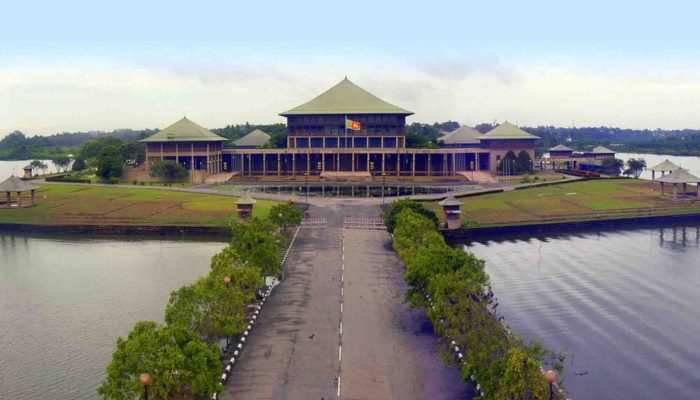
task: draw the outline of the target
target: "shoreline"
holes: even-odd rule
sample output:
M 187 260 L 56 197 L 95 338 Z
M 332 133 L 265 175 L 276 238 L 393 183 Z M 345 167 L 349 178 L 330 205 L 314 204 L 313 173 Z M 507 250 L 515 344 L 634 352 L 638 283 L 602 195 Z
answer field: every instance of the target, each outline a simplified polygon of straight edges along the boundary
M 584 230 L 594 228 L 612 229 L 617 230 L 621 229 L 650 227 L 654 225 L 665 224 L 675 222 L 700 222 L 700 213 L 686 214 L 645 216 L 633 216 L 621 218 L 617 218 L 548 223 L 536 223 L 517 225 L 508 225 L 472 228 L 461 228 L 453 230 L 439 230 L 445 239 L 451 242 L 476 239 L 482 235 L 493 237 L 527 233 L 535 234 L 542 233 L 567 233 L 568 230 L 573 231 Z
M 167 226 L 145 225 L 64 225 L 38 224 L 0 223 L 0 232 L 39 233 L 54 233 L 87 234 L 122 235 L 137 235 L 152 236 L 156 235 L 165 236 L 189 236 L 227 238 L 230 236 L 230 228 L 226 227 L 196 226 Z

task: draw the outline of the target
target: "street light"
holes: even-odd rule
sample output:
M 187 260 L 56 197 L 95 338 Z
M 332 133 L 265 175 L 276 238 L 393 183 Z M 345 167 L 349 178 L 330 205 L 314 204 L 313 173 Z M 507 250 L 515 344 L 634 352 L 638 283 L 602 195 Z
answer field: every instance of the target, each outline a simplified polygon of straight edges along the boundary
M 148 387 L 154 382 L 150 373 L 143 373 L 139 375 L 139 380 L 140 384 L 144 387 L 144 400 L 148 400 Z
M 556 372 L 552 370 L 547 370 L 544 375 L 545 379 L 549 385 L 549 400 L 553 400 L 553 383 L 557 380 L 557 376 Z

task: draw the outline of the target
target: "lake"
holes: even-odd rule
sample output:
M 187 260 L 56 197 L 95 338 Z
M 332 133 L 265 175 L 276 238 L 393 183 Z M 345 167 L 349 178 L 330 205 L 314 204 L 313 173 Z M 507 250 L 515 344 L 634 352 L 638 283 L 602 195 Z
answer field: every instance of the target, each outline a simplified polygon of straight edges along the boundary
M 484 260 L 499 304 L 498 308 L 514 331 L 529 339 L 540 338 L 549 349 L 565 349 L 574 354 L 566 360 L 564 385 L 574 400 L 637 399 L 700 399 L 700 225 L 677 225 L 642 229 L 574 233 L 533 237 L 523 236 L 502 237 L 466 244 L 465 248 Z
M 685 169 L 689 169 L 689 172 L 697 176 L 700 176 L 700 157 L 686 156 L 678 156 L 631 153 L 617 153 L 616 157 L 626 162 L 629 158 L 642 158 L 646 161 L 647 167 L 651 168 L 667 159 Z M 644 171 L 640 177 L 642 178 L 651 180 L 652 176 L 651 171 Z M 661 173 L 657 173 L 657 178 Z
M 20 177 L 24 176 L 23 168 L 29 164 L 33 160 L 22 160 L 18 161 L 0 161 L 0 182 L 4 181 L 5 179 L 14 174 L 16 176 Z M 57 172 L 57 169 L 53 163 L 49 160 L 40 160 L 43 162 L 49 167 L 45 172 L 50 173 Z M 37 171 L 40 173 L 45 173 L 42 171 Z
M 174 240 L 151 240 L 128 238 L 106 238 L 94 239 L 64 235 L 44 237 L 0 233 L 0 399 L 93 399 L 97 397 L 95 390 L 102 380 L 119 336 L 126 336 L 134 324 L 140 320 L 163 321 L 164 311 L 170 292 L 208 272 L 210 258 L 223 247 L 224 243 Z

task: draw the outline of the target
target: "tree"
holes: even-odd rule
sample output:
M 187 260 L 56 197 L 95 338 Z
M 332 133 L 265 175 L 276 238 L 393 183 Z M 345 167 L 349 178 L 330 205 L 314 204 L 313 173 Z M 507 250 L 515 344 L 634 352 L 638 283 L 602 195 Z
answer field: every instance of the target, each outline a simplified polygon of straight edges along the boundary
M 194 394 L 208 396 L 217 389 L 222 366 L 219 356 L 219 348 L 215 345 L 207 345 L 190 332 L 177 327 L 161 326 L 152 321 L 143 321 L 136 324 L 126 339 L 117 338 L 117 348 L 107 369 L 107 375 L 96 391 L 104 400 L 132 400 L 140 397 L 143 390 L 138 380 L 140 373 L 148 372 L 153 376 L 153 382 L 148 391 L 155 399 L 168 399 L 187 388 Z
M 533 163 L 531 158 L 528 152 L 524 151 L 520 151 L 517 156 L 515 160 L 515 164 L 514 168 L 515 172 L 519 174 L 532 172 Z
M 152 165 L 149 172 L 151 176 L 161 178 L 171 182 L 183 181 L 188 177 L 188 172 L 184 166 L 178 162 L 171 160 L 166 160 Z
M 384 221 L 388 231 L 392 234 L 396 226 L 398 214 L 406 208 L 410 209 L 428 218 L 434 225 L 436 229 L 439 227 L 439 221 L 435 212 L 424 207 L 421 203 L 409 200 L 398 200 L 391 203 L 385 216 Z
M 72 165 L 72 171 L 75 172 L 83 171 L 83 170 L 87 169 L 87 165 L 84 159 L 79 157 L 77 158 L 76 158 Z
M 69 157 L 65 156 L 60 156 L 52 159 L 53 164 L 56 166 L 59 171 L 63 170 L 64 172 L 67 171 L 69 164 L 70 166 L 71 160 Z
M 231 247 L 248 265 L 260 268 L 264 276 L 281 276 L 280 255 L 281 246 L 283 242 L 283 237 L 278 231 L 279 229 L 271 222 L 265 219 L 255 217 L 248 222 L 236 222 L 232 224 L 232 234 Z
M 531 357 L 521 347 L 514 347 L 509 350 L 505 356 L 505 367 L 502 378 L 500 379 L 498 388 L 494 397 L 498 399 L 537 400 L 544 400 L 548 398 L 548 389 L 543 374 L 540 370 L 540 361 Z
M 229 337 L 244 330 L 245 324 L 245 314 L 246 296 L 238 287 L 232 284 L 225 284 L 222 276 L 211 274 L 199 279 L 195 284 L 183 286 L 176 291 L 172 292 L 165 313 L 165 320 L 168 325 L 178 327 L 190 332 L 195 332 L 204 341 L 211 344 L 215 343 L 218 337 Z
M 602 160 L 601 167 L 601 172 L 604 174 L 614 176 L 619 176 L 624 164 L 622 160 L 614 158 L 606 158 Z
M 122 144 L 121 148 L 122 156 L 124 160 L 126 165 L 133 166 L 142 164 L 145 160 L 145 143 L 132 141 Z
M 112 145 L 102 148 L 96 159 L 97 163 L 97 175 L 104 179 L 117 178 L 121 176 L 124 163 L 119 147 L 115 145 Z
M 33 171 L 40 170 L 44 171 L 49 168 L 48 167 L 47 164 L 46 164 L 40 160 L 32 160 L 29 165 L 30 166 L 31 166 Z
M 271 207 L 269 214 L 269 219 L 274 223 L 285 229 L 291 225 L 299 225 L 302 221 L 303 215 L 300 209 L 296 207 L 294 207 L 292 203 L 281 203 Z
M 646 167 L 646 162 L 643 158 L 636 159 L 631 157 L 627 162 L 627 169 L 623 173 L 627 176 L 633 176 L 636 180 L 641 174 Z
M 503 173 L 503 175 L 511 175 L 517 172 L 515 168 L 516 164 L 516 156 L 513 150 L 509 150 L 505 155 L 500 161 L 497 167 L 497 171 Z

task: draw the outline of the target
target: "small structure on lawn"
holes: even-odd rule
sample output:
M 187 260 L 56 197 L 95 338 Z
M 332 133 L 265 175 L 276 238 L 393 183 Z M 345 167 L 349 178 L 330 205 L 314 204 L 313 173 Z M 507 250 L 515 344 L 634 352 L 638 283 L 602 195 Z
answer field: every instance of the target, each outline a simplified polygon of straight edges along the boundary
M 460 206 L 463 204 L 452 196 L 448 196 L 448 197 L 438 203 L 443 209 L 445 216 L 445 221 L 448 229 L 456 229 L 461 227 L 461 213 Z
M 665 193 L 665 185 L 669 184 L 673 185 L 673 201 L 677 201 L 678 193 L 677 186 L 682 184 L 682 195 L 687 197 L 687 183 L 696 183 L 696 191 L 695 196 L 696 198 L 700 197 L 700 178 L 691 174 L 683 169 L 679 169 L 668 174 L 655 180 L 660 183 L 662 197 Z
M 584 157 L 599 159 L 610 158 L 615 158 L 615 152 L 605 147 L 601 146 L 597 146 L 591 151 L 586 151 L 583 153 Z
M 652 180 L 655 180 L 655 172 L 661 172 L 663 177 L 667 172 L 673 172 L 682 168 L 667 159 L 666 160 L 655 166 L 648 169 L 648 170 L 652 171 Z
M 246 221 L 251 219 L 252 215 L 253 207 L 256 201 L 248 195 L 245 195 L 237 200 L 236 205 L 237 203 L 237 208 L 238 216 L 239 220 L 244 220 Z
M 33 205 L 35 201 L 35 191 L 39 189 L 39 187 L 24 181 L 12 175 L 0 184 L 0 193 L 4 192 L 6 195 L 6 200 L 5 207 L 10 208 L 12 207 L 12 193 L 16 193 L 16 207 L 21 208 L 23 205 L 23 200 L 22 195 L 26 192 L 31 192 L 31 200 L 30 205 Z
M 23 180 L 24 179 L 31 179 L 33 176 L 33 167 L 30 165 L 28 165 L 23 168 L 24 172 Z

